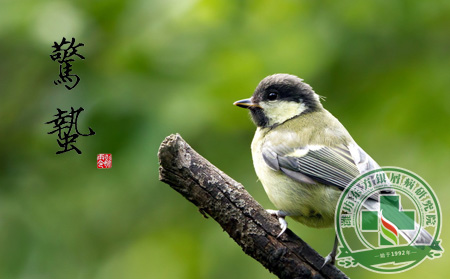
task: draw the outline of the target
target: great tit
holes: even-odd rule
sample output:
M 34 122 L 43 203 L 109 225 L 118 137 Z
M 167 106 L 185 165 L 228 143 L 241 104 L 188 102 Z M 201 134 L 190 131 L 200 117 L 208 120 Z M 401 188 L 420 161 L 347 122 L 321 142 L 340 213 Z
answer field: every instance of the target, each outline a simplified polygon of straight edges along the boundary
M 287 74 L 275 74 L 265 78 L 260 82 L 251 98 L 238 101 L 233 105 L 249 109 L 257 129 L 251 145 L 252 157 L 255 170 L 270 200 L 278 210 L 267 210 L 278 218 L 281 226 L 280 236 L 287 229 L 287 223 L 284 218 L 288 216 L 308 226 L 318 228 L 331 227 L 334 223 L 334 216 L 337 202 L 342 192 L 352 180 L 361 174 L 380 167 L 363 149 L 357 145 L 343 125 L 329 112 L 322 106 L 319 95 L 314 92 L 312 87 L 296 76 Z M 433 240 L 429 233 L 422 229 L 415 243 L 429 243 Z M 329 262 L 334 263 L 338 241 L 336 237 L 334 246 L 330 254 L 326 257 L 324 265 Z M 379 205 L 376 198 L 366 200 L 364 206 L 372 210 L 378 209 Z M 409 241 L 415 236 L 418 229 L 416 224 L 416 231 L 407 231 L 402 234 Z

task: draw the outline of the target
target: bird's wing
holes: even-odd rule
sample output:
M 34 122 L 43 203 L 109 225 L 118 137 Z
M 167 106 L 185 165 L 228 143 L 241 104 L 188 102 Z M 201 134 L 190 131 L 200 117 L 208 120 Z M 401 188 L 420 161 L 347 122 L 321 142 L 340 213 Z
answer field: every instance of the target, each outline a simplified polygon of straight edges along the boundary
M 340 144 L 332 147 L 328 146 L 316 146 L 290 147 L 286 144 L 274 146 L 269 144 L 263 146 L 262 155 L 266 164 L 272 169 L 281 171 L 289 177 L 299 182 L 309 184 L 315 184 L 319 183 L 324 185 L 335 186 L 342 190 L 346 188 L 351 182 L 355 178 L 361 174 L 380 167 L 368 154 L 353 141 L 348 144 Z M 395 194 L 394 190 L 386 189 L 381 192 L 387 194 Z M 373 200 L 378 200 L 378 193 L 374 193 L 370 198 Z
M 353 141 L 347 146 L 350 153 L 358 169 L 361 174 L 372 170 L 380 168 L 380 167 L 366 152 Z
M 262 150 L 264 160 L 268 166 L 275 170 L 280 170 L 289 177 L 300 182 L 312 184 L 317 183 L 328 185 L 332 185 L 337 187 L 343 189 L 356 177 L 361 174 L 348 146 L 342 144 L 334 147 L 322 146 L 306 146 L 295 148 L 290 148 L 284 145 L 273 148 L 266 146 Z

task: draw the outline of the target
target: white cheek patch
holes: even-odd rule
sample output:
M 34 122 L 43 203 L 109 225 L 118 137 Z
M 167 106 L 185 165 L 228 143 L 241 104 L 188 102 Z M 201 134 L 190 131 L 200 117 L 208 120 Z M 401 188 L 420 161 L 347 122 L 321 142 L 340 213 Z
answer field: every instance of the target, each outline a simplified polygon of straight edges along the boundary
M 303 103 L 299 103 L 290 101 L 277 101 L 273 102 L 260 102 L 260 106 L 264 109 L 265 114 L 269 121 L 269 126 L 276 124 L 280 124 L 304 112 L 307 108 Z

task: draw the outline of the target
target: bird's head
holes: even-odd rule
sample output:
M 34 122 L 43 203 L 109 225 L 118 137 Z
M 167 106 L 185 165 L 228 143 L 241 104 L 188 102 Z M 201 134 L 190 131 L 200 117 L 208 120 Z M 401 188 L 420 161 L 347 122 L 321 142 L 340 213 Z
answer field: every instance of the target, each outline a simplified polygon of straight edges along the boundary
M 249 108 L 253 121 L 258 127 L 273 127 L 283 123 L 288 120 L 301 115 L 316 111 L 322 108 L 319 97 L 308 84 L 304 83 L 301 79 L 296 76 L 287 74 L 275 74 L 265 78 L 260 82 L 251 98 L 237 101 L 233 104 L 243 108 Z

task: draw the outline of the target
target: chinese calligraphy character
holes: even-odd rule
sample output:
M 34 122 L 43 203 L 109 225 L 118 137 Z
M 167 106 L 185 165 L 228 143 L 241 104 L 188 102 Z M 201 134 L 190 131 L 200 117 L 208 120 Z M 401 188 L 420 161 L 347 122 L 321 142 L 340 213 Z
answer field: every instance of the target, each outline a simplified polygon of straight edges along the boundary
M 53 48 L 55 49 L 50 56 L 53 61 L 57 61 L 60 65 L 59 66 L 59 79 L 53 82 L 56 85 L 69 82 L 73 84 L 72 86 L 64 85 L 69 90 L 73 89 L 77 85 L 80 80 L 79 76 L 75 74 L 71 74 L 72 68 L 71 62 L 76 60 L 70 57 L 75 55 L 82 59 L 86 58 L 77 52 L 77 48 L 85 45 L 82 43 L 75 45 L 75 37 L 69 43 L 64 36 L 61 43 L 54 42 Z M 69 45 L 65 47 L 65 45 Z
M 56 154 L 60 154 L 71 150 L 75 150 L 79 154 L 83 153 L 77 148 L 73 145 L 76 141 L 79 136 L 88 136 L 96 134 L 89 126 L 89 134 L 83 134 L 79 132 L 77 124 L 79 114 L 84 110 L 81 106 L 78 110 L 74 110 L 72 106 L 70 112 L 61 110 L 57 108 L 58 112 L 55 116 L 57 118 L 44 124 L 48 124 L 53 123 L 55 129 L 47 134 L 52 134 L 58 131 L 58 137 L 57 141 L 60 147 L 65 149 L 56 152 Z
M 347 212 L 351 212 L 353 211 L 353 207 L 355 204 L 353 201 L 347 200 L 344 203 L 343 210 Z
M 341 227 L 351 227 L 352 225 L 351 216 L 346 214 L 342 214 L 344 215 L 341 215 Z
M 379 173 L 376 175 L 377 183 L 377 184 L 386 183 L 386 177 L 385 173 Z
M 425 187 L 422 187 L 418 188 L 415 192 L 415 194 L 419 197 L 417 198 L 422 199 L 427 193 L 424 188 Z
M 426 218 L 426 226 L 436 226 L 437 221 L 436 216 L 437 215 L 427 215 L 425 216 Z
M 412 190 L 415 185 L 416 185 L 416 181 L 412 179 L 408 178 L 404 181 L 403 185 L 408 188 Z
M 398 174 L 392 173 L 391 180 L 392 183 L 396 184 L 400 184 L 400 182 L 401 174 Z
M 434 205 L 430 199 L 427 199 L 423 204 L 425 211 L 427 212 L 434 209 Z

